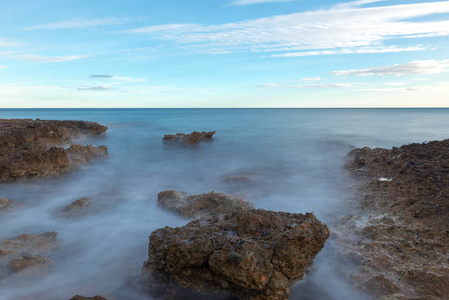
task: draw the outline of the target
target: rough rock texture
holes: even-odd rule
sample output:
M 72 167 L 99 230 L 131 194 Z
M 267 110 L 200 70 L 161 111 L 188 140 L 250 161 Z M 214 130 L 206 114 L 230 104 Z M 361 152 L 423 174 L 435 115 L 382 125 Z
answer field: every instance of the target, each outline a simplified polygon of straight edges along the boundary
M 231 212 L 254 209 L 254 206 L 248 201 L 225 194 L 213 192 L 196 195 L 186 196 L 186 193 L 172 190 L 166 190 L 168 191 L 163 191 L 158 194 L 158 204 L 162 207 L 168 210 L 179 214 L 188 218 L 200 218 L 220 215 Z
M 215 133 L 215 131 L 209 132 L 199 132 L 195 131 L 190 134 L 178 133 L 175 135 L 164 135 L 163 140 L 174 140 L 183 142 L 185 144 L 191 145 L 196 144 L 200 141 L 213 139 L 212 138 Z
M 167 227 L 154 231 L 150 237 L 148 261 L 144 263 L 142 271 L 150 283 L 154 280 L 157 288 L 162 281 L 168 286 L 180 286 L 200 291 L 219 291 L 231 293 L 243 299 L 287 299 L 290 293 L 289 286 L 294 282 L 302 278 L 306 270 L 312 263 L 313 259 L 322 248 L 329 235 L 327 226 L 318 221 L 313 214 L 294 214 L 261 210 L 250 210 L 237 212 L 221 216 L 196 220 L 180 228 Z
M 16 208 L 18 205 L 12 201 L 8 199 L 4 198 L 0 198 L 0 214 L 1 214 L 9 210 Z
M 77 295 L 69 299 L 72 300 L 107 300 L 107 299 L 103 297 L 98 295 L 93 297 L 87 297 L 79 295 Z
M 13 272 L 20 273 L 18 272 L 35 273 L 39 273 L 53 265 L 53 261 L 45 257 L 30 255 L 24 255 L 23 257 L 16 258 L 11 261 L 10 268 Z
M 10 181 L 38 177 L 51 177 L 71 171 L 76 165 L 88 163 L 90 158 L 107 155 L 107 148 L 104 146 L 96 147 L 90 146 L 73 145 L 68 149 L 64 149 L 63 146 L 69 146 L 76 139 L 86 136 L 95 136 L 103 134 L 108 128 L 93 122 L 79 121 L 67 121 L 20 119 L 0 119 L 0 181 Z
M 98 210 L 98 209 L 94 202 L 92 202 L 90 198 L 86 197 L 85 197 L 75 201 L 61 209 L 56 212 L 56 216 L 58 217 L 67 218 L 73 218 L 92 213 Z
M 56 239 L 57 233 L 55 232 L 46 232 L 40 235 L 32 236 L 27 234 L 23 234 L 15 238 L 8 240 L 3 241 L 0 245 L 0 257 L 8 255 L 20 255 L 25 253 L 34 254 L 39 254 L 51 252 L 53 250 L 58 246 Z
M 364 217 L 347 216 L 336 229 L 344 233 L 338 238 L 346 255 L 359 262 L 361 266 L 353 275 L 356 284 L 375 297 L 397 297 L 394 299 L 448 299 L 449 293 L 449 140 L 419 144 L 413 144 L 391 149 L 375 149 L 365 148 L 353 150 L 347 157 L 347 169 L 357 178 L 363 180 L 356 188 L 358 193 L 354 200 L 364 212 Z M 349 233 L 355 234 L 355 239 L 351 239 Z

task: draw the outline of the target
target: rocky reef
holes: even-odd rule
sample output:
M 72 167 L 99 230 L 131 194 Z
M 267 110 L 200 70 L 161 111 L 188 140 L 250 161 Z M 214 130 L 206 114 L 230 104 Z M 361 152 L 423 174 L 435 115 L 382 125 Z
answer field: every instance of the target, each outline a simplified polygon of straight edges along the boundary
M 97 136 L 105 133 L 108 128 L 97 123 L 84 121 L 68 121 L 20 119 L 0 119 L 0 181 L 13 181 L 17 180 L 41 177 L 53 177 L 57 175 L 67 173 L 74 169 L 77 165 L 88 164 L 91 158 L 100 157 L 107 155 L 109 150 L 104 146 L 95 147 L 91 145 L 85 146 L 73 144 L 76 140 L 86 136 Z
M 243 199 L 238 198 L 222 193 L 216 193 L 213 191 L 209 193 L 187 196 L 186 192 L 180 192 L 172 190 L 166 190 L 168 191 L 163 191 L 158 194 L 158 205 L 169 211 L 176 213 L 187 218 L 199 218 L 216 216 L 231 212 L 254 209 L 254 206 L 249 202 Z
M 336 240 L 342 245 L 343 255 L 356 260 L 360 265 L 351 276 L 357 285 L 376 298 L 389 299 L 447 299 L 449 290 L 449 140 L 419 144 L 412 144 L 390 149 L 375 149 L 365 148 L 353 150 L 347 157 L 346 167 L 354 178 L 359 180 L 355 188 L 356 193 L 350 203 L 361 210 L 362 214 L 345 217 L 335 229 L 341 233 Z
M 197 144 L 200 141 L 211 140 L 213 136 L 215 133 L 215 131 L 209 132 L 204 132 L 206 131 L 200 132 L 195 131 L 190 134 L 178 133 L 175 135 L 164 135 L 163 140 L 166 141 L 178 141 L 184 143 L 182 144 L 191 145 Z
M 150 286 L 148 290 L 156 294 L 159 299 L 176 299 L 176 289 L 187 288 L 202 292 L 230 293 L 242 299 L 288 299 L 290 291 L 288 286 L 303 277 L 304 273 L 323 246 L 329 235 L 327 226 L 318 221 L 313 214 L 294 214 L 261 210 L 246 210 L 193 221 L 182 227 L 176 228 L 166 227 L 154 231 L 150 237 L 148 261 L 143 264 L 142 273 Z

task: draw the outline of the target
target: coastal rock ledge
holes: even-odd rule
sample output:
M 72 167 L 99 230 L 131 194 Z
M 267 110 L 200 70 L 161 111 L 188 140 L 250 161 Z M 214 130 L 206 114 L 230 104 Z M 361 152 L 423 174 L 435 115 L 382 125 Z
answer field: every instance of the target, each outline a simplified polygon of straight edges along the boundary
M 144 263 L 142 273 L 149 286 L 148 290 L 158 299 L 167 299 L 172 296 L 175 290 L 192 289 L 198 292 L 232 294 L 242 299 L 266 299 L 275 300 L 288 299 L 290 293 L 289 285 L 302 278 L 306 270 L 312 263 L 314 258 L 323 247 L 329 233 L 327 226 L 318 221 L 312 213 L 298 214 L 260 210 L 248 210 L 235 212 L 220 216 L 200 219 L 178 228 L 165 227 L 154 231 L 150 237 L 148 261 Z M 169 297 L 163 293 L 171 293 Z
M 84 121 L 70 121 L 19 119 L 0 119 L 0 182 L 42 177 L 53 177 L 57 175 L 67 173 L 74 169 L 78 165 L 88 164 L 91 158 L 106 156 L 108 154 L 108 150 L 106 146 L 78 145 L 72 143 L 76 140 L 88 136 L 97 136 L 105 133 L 108 128 L 97 123 Z

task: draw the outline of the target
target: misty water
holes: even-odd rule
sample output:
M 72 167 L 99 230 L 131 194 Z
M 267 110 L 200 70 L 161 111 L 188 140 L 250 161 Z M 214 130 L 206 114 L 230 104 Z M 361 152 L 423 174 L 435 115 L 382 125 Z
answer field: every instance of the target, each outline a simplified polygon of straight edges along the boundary
M 54 269 L 37 277 L 14 275 L 0 281 L 0 299 L 68 299 L 77 294 L 88 296 L 101 295 L 115 299 L 150 299 L 129 289 L 127 283 L 131 277 L 139 274 L 142 264 L 147 259 L 148 237 L 153 230 L 166 226 L 182 226 L 189 221 L 159 208 L 156 202 L 159 191 L 171 189 L 195 194 L 213 191 L 231 194 L 249 200 L 257 208 L 290 212 L 314 212 L 322 222 L 331 222 L 345 197 L 345 181 L 342 170 L 343 158 L 355 147 L 390 147 L 415 142 L 421 142 L 448 138 L 449 109 L 128 109 L 44 109 L 22 110 L 0 110 L 0 118 L 29 118 L 95 121 L 110 128 L 104 137 L 81 140 L 83 144 L 106 145 L 109 149 L 109 157 L 80 168 L 68 175 L 56 179 L 0 184 L 0 197 L 8 198 L 21 204 L 21 208 L 0 216 L 0 241 L 18 236 L 25 233 L 34 235 L 56 230 L 61 247 L 49 257 L 55 262 Z M 314 262 L 313 268 L 303 281 L 292 287 L 291 299 L 364 299 L 363 295 L 351 288 L 338 272 L 341 267 L 331 259 L 332 241 L 328 241 Z M 76 219 L 63 219 L 55 217 L 55 211 L 82 197 L 90 197 L 102 207 L 101 212 Z M 163 134 L 188 133 L 195 131 L 216 131 L 213 141 L 201 143 L 197 146 L 184 147 L 162 141 Z M 226 177 L 248 176 L 249 182 L 225 182 Z

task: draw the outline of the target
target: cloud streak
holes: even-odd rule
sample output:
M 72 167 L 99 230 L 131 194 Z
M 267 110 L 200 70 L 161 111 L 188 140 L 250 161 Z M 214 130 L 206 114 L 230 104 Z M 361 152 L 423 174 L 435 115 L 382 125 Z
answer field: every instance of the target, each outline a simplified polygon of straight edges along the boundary
M 331 84 L 311 85 L 298 85 L 292 86 L 288 85 L 268 84 L 264 84 L 260 85 L 255 85 L 251 87 L 264 88 L 274 88 L 295 89 L 308 89 L 312 88 L 314 89 L 333 88 L 345 88 L 352 87 L 352 85 L 348 84 Z
M 27 55 L 22 55 L 14 57 L 21 59 L 26 62 L 35 63 L 50 63 L 63 62 L 77 60 L 85 58 L 89 58 L 89 56 L 85 55 L 80 55 L 60 56 L 44 56 L 40 55 L 26 54 Z
M 164 40 L 173 43 L 181 44 L 184 49 L 199 53 L 220 54 L 238 52 L 273 52 L 272 57 L 286 57 L 359 53 L 373 53 L 415 51 L 422 50 L 426 48 L 419 45 L 402 47 L 394 44 L 395 39 L 431 37 L 449 35 L 449 20 L 429 21 L 406 21 L 414 18 L 423 17 L 438 13 L 449 13 L 449 1 L 426 3 L 395 5 L 362 8 L 353 6 L 377 2 L 381 1 L 353 1 L 346 6 L 334 7 L 324 10 L 304 12 L 249 20 L 238 22 L 207 26 L 199 24 L 167 24 L 145 27 L 124 31 L 124 33 L 145 35 L 152 39 Z M 383 45 L 387 39 L 390 46 Z
M 39 25 L 23 28 L 27 31 L 38 30 L 42 30 L 42 29 L 46 30 L 67 29 L 83 29 L 91 27 L 96 27 L 112 25 L 119 25 L 124 23 L 124 20 L 117 18 L 102 18 L 104 19 L 84 20 L 78 19 L 59 22 L 50 23 Z
M 83 85 L 78 87 L 77 90 L 88 91 L 99 91 L 112 90 L 112 88 L 107 86 L 91 86 Z
M 433 74 L 447 72 L 449 71 L 449 59 L 447 60 L 422 60 L 412 61 L 408 63 L 404 64 L 399 64 L 388 66 L 370 68 L 347 70 L 334 71 L 330 73 L 337 76 L 364 76 L 377 75 L 381 76 L 388 75 L 393 75 L 398 76 L 405 75 L 428 74 Z

